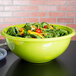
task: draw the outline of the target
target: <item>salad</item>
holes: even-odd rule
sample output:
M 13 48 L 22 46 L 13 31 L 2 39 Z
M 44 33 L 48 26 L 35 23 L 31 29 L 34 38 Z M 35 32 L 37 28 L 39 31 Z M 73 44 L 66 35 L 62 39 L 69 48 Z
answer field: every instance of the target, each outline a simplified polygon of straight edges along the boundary
M 40 23 L 27 23 L 22 27 L 21 28 L 15 27 L 10 27 L 7 31 L 6 33 L 12 36 L 26 38 L 31 38 L 36 39 L 34 38 L 40 39 L 47 38 L 51 38 L 64 36 L 70 33 L 69 32 L 69 31 L 63 29 L 59 29 L 54 26 L 51 24 L 45 23 L 47 22 L 44 22 Z

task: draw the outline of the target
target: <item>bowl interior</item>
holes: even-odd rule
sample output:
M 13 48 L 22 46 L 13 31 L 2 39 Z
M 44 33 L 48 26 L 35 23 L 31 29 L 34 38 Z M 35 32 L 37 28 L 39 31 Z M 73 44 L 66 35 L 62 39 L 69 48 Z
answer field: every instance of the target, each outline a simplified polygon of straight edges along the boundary
M 21 25 L 16 25 L 10 26 L 2 30 L 1 34 L 5 37 L 18 40 L 23 40 L 21 41 L 28 40 L 26 41 L 31 40 L 35 40 L 33 41 L 41 40 L 39 41 L 45 40 L 49 40 L 47 39 L 54 40 L 61 39 L 71 37 L 75 35 L 75 30 L 69 27 L 60 25 L 54 24 L 52 25 L 55 26 L 57 27 L 55 28 L 63 29 L 69 31 L 69 34 L 65 36 L 58 37 L 52 38 L 39 39 L 37 39 L 25 38 L 27 39 L 19 37 L 11 36 L 7 34 L 6 35 L 7 30 L 11 27 L 18 27 L 19 28 L 24 26 L 26 24 L 19 24 Z

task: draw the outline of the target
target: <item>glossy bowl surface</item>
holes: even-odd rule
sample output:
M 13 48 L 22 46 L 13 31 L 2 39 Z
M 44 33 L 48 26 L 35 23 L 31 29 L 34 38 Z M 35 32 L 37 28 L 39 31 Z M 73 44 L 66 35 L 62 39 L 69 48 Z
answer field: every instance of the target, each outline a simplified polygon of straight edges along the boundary
M 54 24 L 52 24 L 58 28 L 64 29 L 69 31 L 71 33 L 65 36 L 53 38 L 39 39 L 24 38 L 17 37 L 11 36 L 7 34 L 6 35 L 6 31 L 7 31 L 9 27 L 6 28 L 2 30 L 1 34 L 6 38 L 6 41 L 9 47 L 13 53 L 14 53 L 21 58 L 27 61 L 34 63 L 42 63 L 50 61 L 53 59 L 54 59 L 63 53 L 67 48 L 70 42 L 71 38 L 71 37 L 75 35 L 75 33 L 74 29 L 70 28 L 71 27 L 63 26 Z M 22 24 L 18 25 L 10 26 L 13 27 L 15 26 L 19 28 L 24 26 L 26 24 Z

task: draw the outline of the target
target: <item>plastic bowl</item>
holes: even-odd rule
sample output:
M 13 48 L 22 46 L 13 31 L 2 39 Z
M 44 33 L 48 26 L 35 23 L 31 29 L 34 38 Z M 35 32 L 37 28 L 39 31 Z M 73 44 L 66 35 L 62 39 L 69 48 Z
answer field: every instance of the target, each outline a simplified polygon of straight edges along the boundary
M 9 47 L 13 53 L 14 53 L 21 58 L 27 61 L 34 63 L 42 63 L 50 61 L 54 59 L 60 55 L 65 51 L 69 44 L 71 40 L 71 37 L 75 35 L 75 33 L 74 29 L 70 28 L 71 27 L 63 26 L 54 24 L 52 24 L 58 28 L 64 29 L 69 31 L 71 33 L 65 36 L 53 38 L 40 39 L 36 39 L 24 38 L 11 36 L 7 34 L 6 35 L 6 31 L 7 31 L 9 27 L 6 28 L 2 30 L 1 34 L 6 38 L 6 41 Z M 16 27 L 20 28 L 18 27 L 22 27 L 26 24 L 23 24 L 19 25 L 10 26 L 12 27 L 16 26 Z

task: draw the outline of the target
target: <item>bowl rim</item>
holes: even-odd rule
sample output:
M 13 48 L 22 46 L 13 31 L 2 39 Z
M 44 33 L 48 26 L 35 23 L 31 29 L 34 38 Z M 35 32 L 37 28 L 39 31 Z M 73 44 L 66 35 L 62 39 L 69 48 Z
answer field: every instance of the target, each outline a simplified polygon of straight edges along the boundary
M 10 27 L 18 26 L 19 25 L 15 25 L 4 28 L 1 32 L 1 35 L 5 37 L 6 38 L 13 39 L 11 40 L 24 41 L 51 41 L 60 40 L 73 37 L 75 34 L 75 30 L 72 28 L 67 26 L 55 24 L 52 25 L 57 26 L 59 26 L 70 29 L 72 32 L 69 34 L 64 36 L 52 38 L 48 38 L 38 39 L 26 38 L 17 37 L 6 34 L 4 31 Z M 25 25 L 23 24 L 18 24 L 21 25 Z

